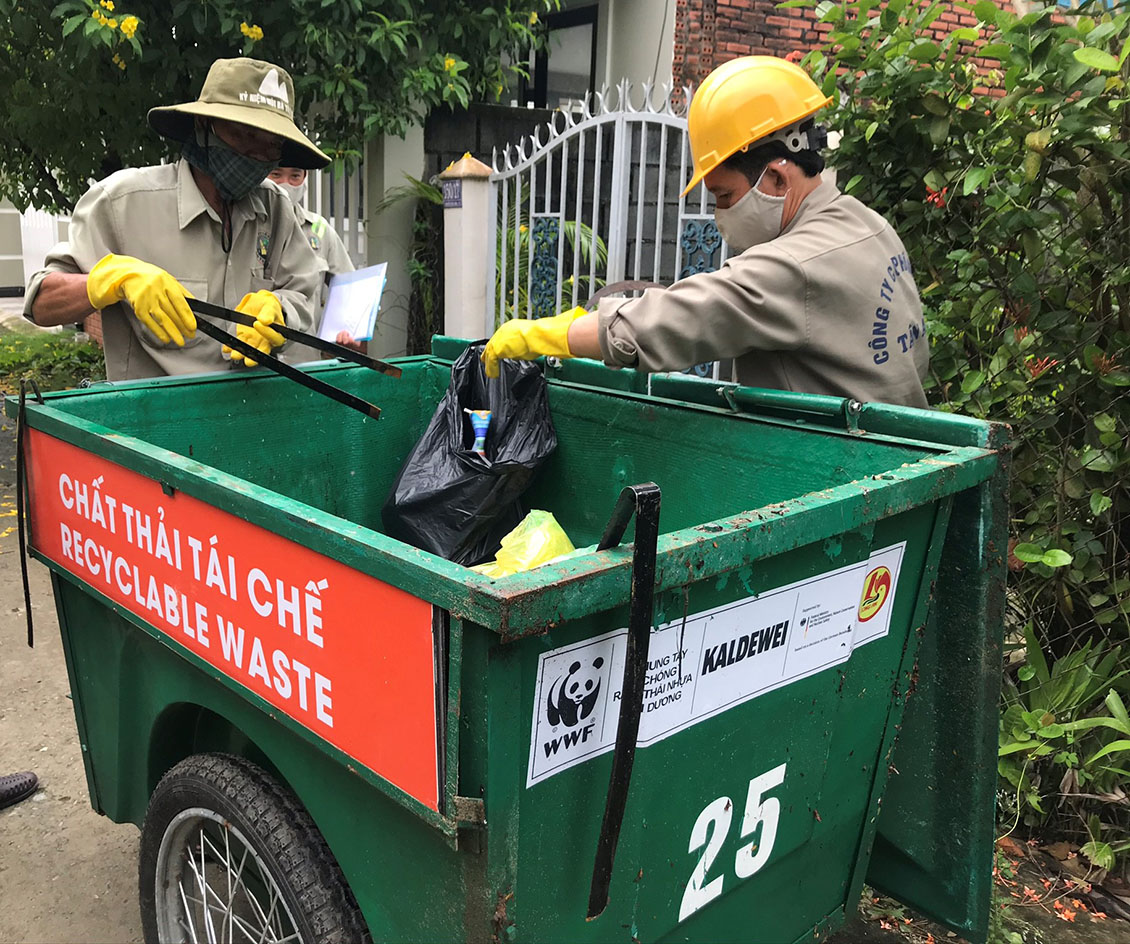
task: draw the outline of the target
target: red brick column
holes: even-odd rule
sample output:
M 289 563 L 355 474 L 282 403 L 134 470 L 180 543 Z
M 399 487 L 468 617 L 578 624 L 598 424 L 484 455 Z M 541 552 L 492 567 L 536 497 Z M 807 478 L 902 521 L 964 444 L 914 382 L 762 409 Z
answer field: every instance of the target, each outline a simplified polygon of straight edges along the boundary
M 101 320 L 101 313 L 96 311 L 87 316 L 83 323 L 83 330 L 101 347 L 103 344 L 103 340 Z

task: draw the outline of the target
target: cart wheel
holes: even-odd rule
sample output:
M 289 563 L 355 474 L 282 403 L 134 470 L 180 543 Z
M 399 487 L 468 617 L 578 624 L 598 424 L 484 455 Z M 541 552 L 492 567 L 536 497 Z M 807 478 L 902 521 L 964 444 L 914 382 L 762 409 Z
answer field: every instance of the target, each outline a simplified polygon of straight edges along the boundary
M 295 797 L 260 768 L 237 756 L 201 753 L 180 762 L 161 779 L 151 798 L 142 829 L 139 868 L 139 897 L 145 942 L 302 942 L 306 944 L 347 944 L 371 940 L 359 909 L 330 850 L 308 814 Z

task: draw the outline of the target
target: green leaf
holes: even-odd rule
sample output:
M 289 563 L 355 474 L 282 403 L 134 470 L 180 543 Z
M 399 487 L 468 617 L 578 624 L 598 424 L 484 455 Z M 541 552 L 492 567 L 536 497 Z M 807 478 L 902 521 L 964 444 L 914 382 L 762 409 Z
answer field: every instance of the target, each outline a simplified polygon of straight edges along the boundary
M 878 129 L 879 125 L 878 121 L 872 121 L 868 126 L 864 134 L 864 139 L 869 142 L 874 134 Z
M 1113 504 L 1112 500 L 1107 496 L 1097 491 L 1092 491 L 1090 498 L 1090 508 L 1093 515 L 1098 516 L 1106 512 Z
M 996 24 L 998 12 L 999 8 L 989 0 L 978 0 L 972 8 L 980 21 L 990 24 Z
M 1071 564 L 1074 558 L 1071 554 L 1061 549 L 1053 548 L 1044 553 L 1041 559 L 1042 563 L 1049 567 L 1056 568 L 1063 567 Z
M 948 184 L 946 180 L 935 168 L 930 168 L 924 177 L 923 182 L 926 186 L 936 191 L 940 190 Z
M 1029 681 L 1035 677 L 1035 671 L 1029 665 L 1023 665 L 1018 671 L 1018 678 L 1022 681 Z
M 912 59 L 923 62 L 932 61 L 938 58 L 941 52 L 940 48 L 935 42 L 928 41 L 918 43 L 907 51 L 907 56 Z
M 83 23 L 83 21 L 89 18 L 86 14 L 78 14 L 70 17 L 65 21 L 62 32 L 62 37 L 67 37 Z
M 1105 699 L 1105 703 L 1113 718 L 1119 722 L 1126 733 L 1130 735 L 1130 714 L 1121 698 L 1114 689 L 1110 689 Z
M 1116 419 L 1107 413 L 1099 413 L 1093 417 L 1093 422 L 1097 430 L 1102 433 L 1107 433 L 1114 432 L 1117 427 Z
M 990 179 L 992 175 L 992 171 L 988 168 L 984 167 L 977 167 L 970 170 L 965 176 L 963 184 L 963 195 L 968 196 Z
M 1130 750 L 1130 740 L 1120 739 L 1111 742 L 1095 753 L 1085 762 L 1085 766 L 1090 766 L 1097 760 L 1105 756 Z
M 964 394 L 970 394 L 976 391 L 984 384 L 986 377 L 982 371 L 976 370 L 968 373 L 962 378 L 961 389 Z
M 1035 544 L 1027 543 L 1020 543 L 1015 546 L 1012 553 L 1017 559 L 1027 563 L 1034 563 L 1042 560 L 1045 553 L 1044 549 Z
M 985 58 L 1003 60 L 1012 52 L 1012 46 L 1006 43 L 991 43 L 981 46 L 978 50 L 978 54 Z
M 1118 72 L 1120 65 L 1119 60 L 1109 53 L 1092 47 L 1084 47 L 1074 50 L 1073 55 L 1080 62 L 1096 70 L 1108 72 Z
M 961 27 L 950 32 L 946 41 L 955 42 L 972 42 L 977 40 L 980 36 L 980 30 L 969 27 Z
M 1065 732 L 1063 725 L 1059 724 L 1052 724 L 1041 728 L 1036 732 L 1038 736 L 1049 739 L 1062 737 Z
M 822 22 L 838 22 L 842 20 L 844 15 L 841 6 L 832 0 L 821 0 L 816 7 L 816 15 L 818 20 Z
M 849 194 L 853 191 L 864 178 L 862 174 L 855 174 L 848 182 L 844 188 L 844 193 Z
M 1080 851 L 1096 868 L 1111 870 L 1115 864 L 1115 855 L 1112 848 L 1108 843 L 1099 841 L 1089 841 L 1080 847 Z
M 1033 624 L 1030 622 L 1025 625 L 1024 632 L 1026 647 L 1026 656 L 1028 664 L 1032 667 L 1041 683 L 1046 683 L 1050 681 L 1050 673 L 1041 647 L 1035 636 Z

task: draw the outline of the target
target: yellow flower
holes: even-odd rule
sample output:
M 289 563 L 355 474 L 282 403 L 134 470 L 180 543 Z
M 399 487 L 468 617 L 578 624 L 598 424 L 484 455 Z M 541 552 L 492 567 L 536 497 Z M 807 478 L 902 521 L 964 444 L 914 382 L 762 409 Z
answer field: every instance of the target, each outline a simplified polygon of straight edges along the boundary
M 445 71 L 451 71 L 455 64 L 455 59 L 449 56 L 445 58 L 444 63 L 444 67 Z
M 102 15 L 100 10 L 95 10 L 91 13 L 91 17 L 98 20 Z
M 253 42 L 261 40 L 263 36 L 263 30 L 257 25 L 249 25 L 244 21 L 240 26 L 241 33 Z
M 120 27 L 122 34 L 128 38 L 132 38 L 136 32 L 139 25 L 138 17 L 130 15 L 122 19 Z
M 536 25 L 539 21 L 538 13 L 536 11 L 532 11 L 529 15 L 529 25 L 532 26 Z
M 112 12 L 115 8 L 113 0 L 100 0 L 100 5 L 108 10 Z
M 104 21 L 105 25 L 112 29 L 117 28 L 117 21 L 114 17 Z

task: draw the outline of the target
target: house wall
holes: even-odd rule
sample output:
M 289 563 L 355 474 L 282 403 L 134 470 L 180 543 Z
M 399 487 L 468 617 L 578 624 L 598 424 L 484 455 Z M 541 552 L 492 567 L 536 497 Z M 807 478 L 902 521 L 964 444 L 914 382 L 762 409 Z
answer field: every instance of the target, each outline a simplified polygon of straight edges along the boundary
M 414 200 L 405 200 L 379 213 L 371 211 L 389 189 L 406 185 L 405 174 L 426 179 L 423 129 L 417 126 L 409 129 L 404 138 L 385 136 L 368 143 L 364 165 L 366 201 L 365 230 L 367 243 L 364 264 L 387 263 L 386 282 L 373 338 L 368 345 L 370 355 L 381 358 L 405 353 L 409 298 L 411 291 L 407 263 L 411 249 Z
M 598 29 L 597 85 L 615 86 L 626 76 L 638 87 L 649 80 L 657 87 L 672 81 L 674 27 L 675 23 L 674 7 L 683 0 L 611 0 L 601 5 Z
M 22 287 L 24 280 L 23 276 L 22 245 L 19 211 L 9 201 L 0 201 L 0 293 L 9 294 L 16 294 L 16 289 Z
M 673 71 L 677 83 L 697 85 L 718 65 L 738 56 L 760 54 L 784 56 L 797 51 L 806 52 L 824 43 L 832 25 L 817 22 L 813 8 L 778 9 L 776 0 L 676 0 L 673 44 Z M 937 41 L 944 40 L 952 30 L 961 27 L 975 27 L 979 21 L 974 13 L 952 3 L 934 23 L 928 33 Z M 994 0 L 1001 8 L 1016 12 L 1013 0 Z M 996 67 L 995 60 L 973 60 L 985 68 Z M 656 7 L 661 0 L 653 0 Z

